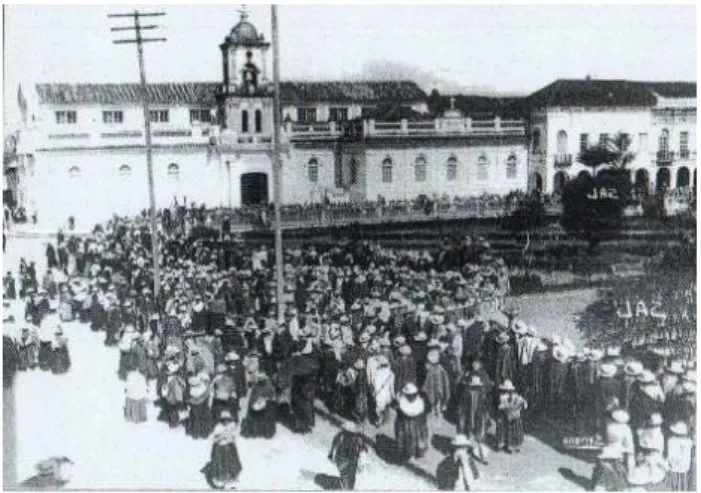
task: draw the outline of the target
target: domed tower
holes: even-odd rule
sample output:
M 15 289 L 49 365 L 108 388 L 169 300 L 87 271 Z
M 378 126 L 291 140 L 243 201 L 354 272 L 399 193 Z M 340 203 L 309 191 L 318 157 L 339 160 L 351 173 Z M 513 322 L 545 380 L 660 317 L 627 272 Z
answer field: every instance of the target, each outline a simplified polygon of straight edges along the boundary
M 240 20 L 232 29 L 221 46 L 223 65 L 223 83 L 220 94 L 222 105 L 224 127 L 234 130 L 237 134 L 256 133 L 263 133 L 263 127 L 271 128 L 271 122 L 263 122 L 272 96 L 273 89 L 267 78 L 266 55 L 270 45 L 249 20 L 247 10 L 243 7 L 240 11 Z

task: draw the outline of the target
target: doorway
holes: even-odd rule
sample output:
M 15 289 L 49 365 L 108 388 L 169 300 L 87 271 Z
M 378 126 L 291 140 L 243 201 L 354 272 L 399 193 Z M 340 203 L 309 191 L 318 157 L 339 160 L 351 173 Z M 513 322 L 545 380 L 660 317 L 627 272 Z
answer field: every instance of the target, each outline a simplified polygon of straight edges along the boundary
M 241 175 L 241 205 L 251 205 L 268 204 L 268 177 L 266 173 L 247 173 Z

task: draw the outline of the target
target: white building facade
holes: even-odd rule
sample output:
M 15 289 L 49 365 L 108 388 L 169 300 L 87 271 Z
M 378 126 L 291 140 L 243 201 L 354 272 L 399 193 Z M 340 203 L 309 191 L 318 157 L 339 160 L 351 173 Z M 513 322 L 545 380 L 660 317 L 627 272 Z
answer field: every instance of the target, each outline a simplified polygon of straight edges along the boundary
M 620 88 L 621 81 L 559 81 L 527 97 L 519 98 L 520 111 L 504 111 L 500 99 L 457 96 L 437 109 L 423 90 L 411 81 L 282 82 L 281 86 L 282 200 L 289 205 L 323 201 L 404 200 L 424 196 L 478 196 L 537 188 L 550 194 L 584 169 L 575 161 L 581 145 L 621 132 L 629 133 L 636 158 L 632 165 L 638 178 L 643 175 L 651 190 L 665 179 L 670 187 L 691 182 L 684 173 L 695 176 L 696 132 L 695 84 L 682 87 L 636 83 Z M 273 91 L 266 59 L 270 45 L 244 15 L 221 44 L 222 82 L 162 83 L 148 85 L 157 207 L 169 206 L 174 199 L 211 207 L 232 207 L 269 202 L 272 195 Z M 20 105 L 24 119 L 17 150 L 26 166 L 23 206 L 48 224 L 62 224 L 73 215 L 79 227 L 90 227 L 114 214 L 134 214 L 148 208 L 144 127 L 139 84 L 39 84 L 20 88 Z M 602 83 L 616 86 L 611 96 L 602 96 Z M 573 83 L 582 100 L 571 98 Z M 661 148 L 663 135 L 667 135 L 665 149 Z

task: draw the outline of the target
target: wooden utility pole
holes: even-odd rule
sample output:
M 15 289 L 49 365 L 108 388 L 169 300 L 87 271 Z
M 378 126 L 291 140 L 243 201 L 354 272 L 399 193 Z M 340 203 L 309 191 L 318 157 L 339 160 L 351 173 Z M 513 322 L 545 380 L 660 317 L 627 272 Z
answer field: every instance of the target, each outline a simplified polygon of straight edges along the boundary
M 135 25 L 124 27 L 113 27 L 110 31 L 135 31 L 135 39 L 119 39 L 112 41 L 116 44 L 136 44 L 140 74 L 140 80 L 145 131 L 146 154 L 150 207 L 151 237 L 154 275 L 154 300 L 159 301 L 160 275 L 159 242 L 157 226 L 154 179 L 153 174 L 151 123 L 143 50 L 143 44 L 151 42 L 165 42 L 167 38 L 146 38 L 142 37 L 142 31 L 157 29 L 158 25 L 140 25 L 140 18 L 165 16 L 164 12 L 140 12 L 135 10 L 131 13 L 109 14 L 109 18 L 132 18 Z
M 273 123 L 274 130 L 273 141 L 273 183 L 274 205 L 275 251 L 276 275 L 276 291 L 278 322 L 284 320 L 284 288 L 282 238 L 281 221 L 281 166 L 281 154 L 280 132 L 281 118 L 280 95 L 279 44 L 277 9 L 277 5 L 271 5 L 272 42 L 273 46 L 273 78 L 274 90 Z

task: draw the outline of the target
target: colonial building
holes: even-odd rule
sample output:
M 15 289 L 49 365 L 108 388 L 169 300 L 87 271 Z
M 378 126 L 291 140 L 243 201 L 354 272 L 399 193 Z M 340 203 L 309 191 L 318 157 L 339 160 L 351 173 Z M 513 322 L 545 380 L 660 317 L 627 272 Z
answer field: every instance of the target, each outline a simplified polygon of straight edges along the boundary
M 646 172 L 645 179 L 656 183 L 658 165 L 676 177 L 682 168 L 695 171 L 695 85 L 629 83 L 612 81 L 559 81 L 526 98 L 493 98 L 470 96 L 431 98 L 412 81 L 365 81 L 303 82 L 285 81 L 281 83 L 282 198 L 285 203 L 374 200 L 381 196 L 388 200 L 412 199 L 420 195 L 476 196 L 537 188 L 549 193 L 580 171 L 575 157 L 580 142 L 593 142 L 600 134 L 629 133 L 645 151 L 637 155 L 635 167 Z M 221 82 L 155 83 L 148 86 L 154 153 L 154 168 L 157 206 L 168 206 L 174 198 L 212 207 L 230 207 L 267 202 L 272 195 L 273 93 L 267 59 L 270 44 L 243 15 L 221 44 L 222 74 Z M 38 84 L 20 88 L 20 105 L 25 123 L 17 146 L 26 168 L 26 207 L 49 224 L 63 223 L 71 214 L 83 228 L 114 213 L 131 214 L 148 207 L 143 116 L 139 84 Z M 666 129 L 668 138 L 662 162 L 648 141 Z M 601 85 L 616 85 L 609 97 Z

